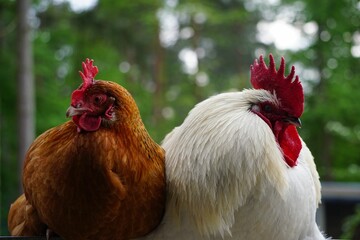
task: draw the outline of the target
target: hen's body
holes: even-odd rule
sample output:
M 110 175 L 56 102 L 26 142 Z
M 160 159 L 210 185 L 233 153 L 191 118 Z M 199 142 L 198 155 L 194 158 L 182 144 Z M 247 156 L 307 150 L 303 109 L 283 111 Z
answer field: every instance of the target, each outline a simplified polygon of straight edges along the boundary
M 151 231 L 158 225 L 162 218 L 165 206 L 165 179 L 164 152 L 162 148 L 154 142 L 148 134 L 141 120 L 136 104 L 128 92 L 120 86 L 111 82 L 95 81 L 85 94 L 85 99 L 90 96 L 98 96 L 108 99 L 98 106 L 106 106 L 101 112 L 105 112 L 110 118 L 102 118 L 99 130 L 85 131 L 79 128 L 83 126 L 92 126 L 92 115 L 87 119 L 76 120 L 81 125 L 76 125 L 73 121 L 69 121 L 44 133 L 37 138 L 31 146 L 26 156 L 23 173 L 23 182 L 26 199 L 22 196 L 11 207 L 9 217 L 9 229 L 12 235 L 44 235 L 47 227 L 65 239 L 127 239 L 143 236 Z M 75 104 L 68 112 L 73 116 L 77 116 L 78 112 L 88 111 L 88 108 L 81 108 Z M 34 210 L 29 213 L 28 209 Z M 28 207 L 23 206 L 28 203 Z
M 96 239 L 110 239 L 110 235 L 117 239 L 125 239 L 146 234 L 157 225 L 162 216 L 164 204 L 164 198 L 158 198 L 164 195 L 164 175 L 153 176 L 162 171 L 163 165 L 162 150 L 156 145 L 147 145 L 146 136 L 138 136 L 140 139 L 132 139 L 130 132 L 135 131 L 126 126 L 122 126 L 116 129 L 102 129 L 95 132 L 77 134 L 75 123 L 69 122 L 63 125 L 50 130 L 39 137 L 30 148 L 24 170 L 24 184 L 25 194 L 32 204 L 36 208 L 41 219 L 53 230 L 65 238 L 69 236 L 73 239 L 87 239 L 96 235 Z M 148 158 L 148 154 L 159 156 L 154 159 Z M 51 142 L 46 141 L 47 138 L 52 138 Z

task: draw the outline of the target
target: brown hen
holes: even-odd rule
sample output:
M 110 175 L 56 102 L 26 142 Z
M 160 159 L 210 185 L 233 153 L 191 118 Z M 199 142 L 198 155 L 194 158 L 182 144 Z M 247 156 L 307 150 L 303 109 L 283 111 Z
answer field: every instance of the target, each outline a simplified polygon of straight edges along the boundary
M 145 128 L 135 101 L 126 89 L 113 82 L 98 80 L 93 80 L 98 71 L 91 61 L 87 59 L 80 73 L 83 79 L 83 83 L 72 95 L 71 105 L 66 113 L 72 120 L 46 131 L 35 140 L 27 152 L 23 172 L 23 183 L 25 196 L 21 195 L 10 208 L 8 223 L 11 234 L 20 236 L 29 235 L 45 235 L 49 228 L 65 239 L 129 239 L 143 236 L 152 231 L 160 222 L 164 213 L 166 189 L 165 182 L 164 152 L 162 148 L 152 140 Z

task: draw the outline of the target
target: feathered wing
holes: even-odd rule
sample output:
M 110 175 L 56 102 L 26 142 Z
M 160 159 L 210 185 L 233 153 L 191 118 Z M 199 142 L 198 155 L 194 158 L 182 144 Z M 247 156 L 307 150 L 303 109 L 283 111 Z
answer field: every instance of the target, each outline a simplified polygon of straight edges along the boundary
M 317 171 L 313 156 L 312 155 L 309 149 L 306 145 L 305 142 L 302 141 L 302 153 L 307 164 L 309 168 L 311 174 L 315 189 L 315 193 L 317 206 L 321 203 L 321 188 L 320 177 Z
M 46 225 L 40 220 L 38 215 L 36 211 L 33 207 L 26 199 L 24 193 L 11 205 L 8 217 L 8 225 L 11 236 L 33 236 L 42 235 L 46 229 Z
M 30 233 L 22 232 L 21 236 L 45 235 L 47 226 L 58 233 L 56 229 L 60 226 L 67 237 L 67 230 L 71 231 L 71 228 L 66 228 L 68 222 L 72 222 L 74 226 L 82 222 L 83 229 L 77 228 L 79 236 L 85 232 L 90 235 L 95 227 L 89 223 L 93 217 L 97 217 L 101 205 L 99 204 L 106 194 L 110 191 L 120 199 L 123 193 L 118 186 L 117 181 L 112 181 L 111 184 L 102 184 L 98 178 L 101 166 L 98 167 L 99 171 L 94 174 L 90 173 L 92 181 L 99 183 L 102 192 L 99 192 L 97 188 L 91 188 L 92 182 L 82 180 L 89 170 L 87 164 L 83 167 L 74 164 L 81 162 L 80 159 L 91 160 L 83 155 L 96 156 L 100 154 L 91 152 L 85 147 L 78 151 L 77 149 L 78 145 L 74 136 L 77 134 L 75 124 L 69 121 L 61 125 L 48 130 L 39 136 L 30 147 L 25 159 L 23 176 L 24 196 L 27 206 L 31 206 L 38 220 L 44 223 L 45 227 L 36 233 Z M 112 212 L 116 211 L 121 203 L 119 202 L 115 204 L 108 204 L 108 208 L 112 208 Z M 77 156 L 79 161 L 73 161 L 73 156 Z M 16 210 L 21 216 L 21 208 Z M 99 228 L 104 223 L 97 223 Z M 81 192 L 77 200 L 77 192 Z M 96 151 L 93 147 L 90 151 Z M 111 174 L 111 170 L 105 173 Z M 29 217 L 27 211 L 25 217 Z M 30 224 L 28 220 L 24 224 Z M 90 165 L 92 161 L 87 161 Z M 109 175 L 108 179 L 113 179 Z M 72 211 L 72 215 L 67 213 Z M 97 141 L 94 137 L 93 141 Z
M 75 123 L 70 121 L 64 124 L 49 130 L 38 137 L 29 149 L 24 166 L 23 182 L 25 194 L 27 198 L 19 202 L 19 207 L 14 207 L 14 214 L 18 215 L 17 219 L 27 219 L 21 212 L 21 208 L 25 208 L 25 203 L 38 214 L 37 218 L 47 224 L 41 231 L 19 234 L 29 236 L 44 235 L 47 227 L 63 237 L 73 239 L 110 239 L 117 235 L 119 239 L 128 239 L 144 235 L 156 227 L 162 218 L 165 199 L 164 152 L 155 142 L 149 141 L 139 143 L 135 140 L 131 143 L 116 138 L 116 131 L 98 131 L 87 134 L 77 134 Z M 18 220 L 11 220 L 15 223 L 9 226 L 9 230 L 23 223 Z M 32 229 L 32 224 L 24 227 Z M 25 225 L 30 223 L 27 221 L 23 221 Z M 146 134 L 141 130 L 139 134 Z
M 260 90 L 246 90 L 240 93 L 225 93 L 210 98 L 198 104 L 189 114 L 182 125 L 174 129 L 164 140 L 162 145 L 166 152 L 166 166 L 169 194 L 169 204 L 168 209 L 175 209 L 180 222 L 183 214 L 189 214 L 194 224 L 201 235 L 231 234 L 230 229 L 234 222 L 234 212 L 248 201 L 249 196 L 261 196 L 264 192 L 264 187 L 270 183 L 281 196 L 288 190 L 285 161 L 278 161 L 283 158 L 272 132 L 268 126 L 256 115 L 249 111 L 249 100 L 259 101 L 259 99 L 273 101 L 270 93 Z

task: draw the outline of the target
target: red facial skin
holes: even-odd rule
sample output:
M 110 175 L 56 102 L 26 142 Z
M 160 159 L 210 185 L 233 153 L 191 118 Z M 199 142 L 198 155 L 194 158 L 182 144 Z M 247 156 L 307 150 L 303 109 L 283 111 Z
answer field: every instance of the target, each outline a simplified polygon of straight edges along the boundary
M 297 165 L 297 159 L 300 153 L 302 147 L 300 138 L 296 129 L 296 126 L 301 126 L 299 119 L 294 117 L 289 116 L 285 111 L 274 105 L 267 102 L 252 106 L 251 111 L 256 114 L 265 121 L 272 130 L 277 141 L 282 150 L 285 160 L 289 167 L 293 167 Z
M 95 131 L 99 129 L 103 119 L 110 120 L 113 118 L 114 111 L 113 111 L 115 99 L 104 94 L 100 93 L 94 93 L 90 94 L 82 94 L 86 96 L 82 98 L 73 98 L 72 103 L 67 112 L 67 116 L 69 117 L 71 116 L 74 122 L 78 127 L 78 132 L 85 131 Z M 74 95 L 77 97 L 77 94 Z

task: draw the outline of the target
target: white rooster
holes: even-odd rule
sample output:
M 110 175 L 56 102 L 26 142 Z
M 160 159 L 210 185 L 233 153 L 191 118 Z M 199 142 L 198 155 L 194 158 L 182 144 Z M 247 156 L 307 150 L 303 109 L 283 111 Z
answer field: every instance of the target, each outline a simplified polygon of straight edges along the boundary
M 285 65 L 283 57 L 278 71 L 271 54 L 268 68 L 262 56 L 251 67 L 251 83 L 254 88 L 237 92 L 225 93 L 214 96 L 196 105 L 191 111 L 181 126 L 174 129 L 164 140 L 162 145 L 166 152 L 166 166 L 168 186 L 168 205 L 162 224 L 147 239 L 232 239 L 257 240 L 261 239 L 278 240 L 314 240 L 325 239 L 315 221 L 316 210 L 321 198 L 319 176 L 310 151 L 298 134 L 296 127 L 301 125 L 299 118 L 303 114 L 304 98 L 302 86 L 293 66 L 289 75 L 284 77 Z

